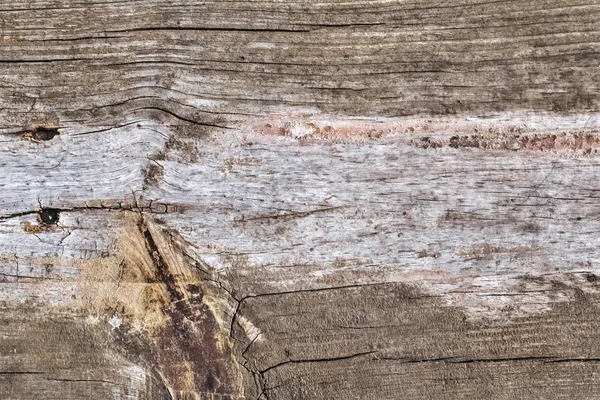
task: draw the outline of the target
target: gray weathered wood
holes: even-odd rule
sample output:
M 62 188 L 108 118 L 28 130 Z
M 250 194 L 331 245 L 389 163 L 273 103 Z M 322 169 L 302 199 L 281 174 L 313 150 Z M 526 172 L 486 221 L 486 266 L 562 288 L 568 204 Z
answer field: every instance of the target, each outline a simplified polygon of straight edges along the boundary
M 24 3 L 0 1 L 0 387 L 5 398 L 213 399 L 450 398 L 594 398 L 598 392 L 600 307 L 598 254 L 600 145 L 598 3 L 558 1 L 332 2 L 58 1 L 39 0 Z M 38 213 L 45 208 L 61 212 L 57 225 L 43 224 Z

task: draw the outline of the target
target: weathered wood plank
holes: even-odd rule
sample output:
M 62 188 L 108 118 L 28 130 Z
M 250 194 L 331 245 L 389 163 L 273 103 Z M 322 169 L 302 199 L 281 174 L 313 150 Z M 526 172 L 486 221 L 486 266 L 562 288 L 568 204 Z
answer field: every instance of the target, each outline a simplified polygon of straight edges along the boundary
M 4 308 L 0 334 L 0 364 L 3 368 L 0 372 L 0 387 L 3 397 L 9 399 L 27 399 L 35 395 L 40 398 L 62 398 L 151 399 L 164 399 L 168 392 L 160 378 L 153 374 L 151 369 L 143 368 L 127 360 L 120 350 L 110 343 L 105 331 L 95 323 L 79 318 L 52 315 L 46 312 L 40 313 L 31 308 L 13 309 L 10 314 Z
M 2 75 L 0 96 L 5 100 L 3 129 L 19 129 L 24 125 L 62 116 L 60 123 L 84 120 L 87 127 L 109 118 L 113 127 L 124 116 L 144 115 L 163 116 L 165 110 L 200 123 L 217 124 L 222 119 L 235 118 L 235 113 L 279 112 L 285 107 L 359 115 L 393 116 L 422 113 L 480 113 L 524 109 L 565 111 L 598 109 L 598 4 L 593 1 L 573 2 L 555 0 L 480 2 L 456 0 L 444 2 L 380 2 L 364 1 L 339 3 L 285 2 L 108 2 L 88 1 L 20 4 L 6 1 L 0 4 L 2 37 Z
M 477 2 L 461 0 L 417 2 L 379 1 L 332 2 L 60 1 L 37 0 L 24 3 L 0 1 L 0 334 L 0 389 L 6 398 L 222 399 L 439 398 L 595 398 L 598 369 L 598 186 L 600 127 L 598 3 L 550 0 Z M 57 224 L 44 223 L 39 214 L 43 208 L 59 219 Z

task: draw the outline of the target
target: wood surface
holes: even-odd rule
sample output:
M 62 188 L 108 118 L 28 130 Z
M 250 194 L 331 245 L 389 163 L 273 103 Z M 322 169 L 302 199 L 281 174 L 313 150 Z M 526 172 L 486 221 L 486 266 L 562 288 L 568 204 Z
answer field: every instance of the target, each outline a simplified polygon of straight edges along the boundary
M 458 0 L 321 2 L 301 1 L 0 1 L 0 397 L 7 399 L 595 399 L 600 389 L 600 154 L 600 4 L 596 1 L 485 1 Z

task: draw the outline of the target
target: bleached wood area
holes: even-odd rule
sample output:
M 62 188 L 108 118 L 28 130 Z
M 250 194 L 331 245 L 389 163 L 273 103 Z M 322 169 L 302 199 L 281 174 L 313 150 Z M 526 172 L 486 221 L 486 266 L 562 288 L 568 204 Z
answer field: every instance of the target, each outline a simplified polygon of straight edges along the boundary
M 473 0 L 317 2 L 305 1 L 0 1 L 0 397 L 4 399 L 575 399 L 596 398 L 600 388 L 600 95 L 600 4 L 596 1 L 539 0 L 478 2 Z

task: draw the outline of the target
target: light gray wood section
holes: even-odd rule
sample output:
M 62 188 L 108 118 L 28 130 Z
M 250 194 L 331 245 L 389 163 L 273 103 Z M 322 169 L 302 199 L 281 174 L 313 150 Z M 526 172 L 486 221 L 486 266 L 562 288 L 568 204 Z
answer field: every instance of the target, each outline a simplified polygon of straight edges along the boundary
M 184 203 L 190 208 L 164 218 L 166 226 L 178 232 L 194 246 L 199 258 L 223 274 L 241 274 L 245 277 L 235 289 L 241 297 L 260 293 L 395 281 L 414 283 L 433 293 L 447 293 L 449 301 L 495 318 L 494 312 L 511 304 L 515 288 L 528 289 L 510 310 L 511 315 L 545 309 L 550 298 L 546 284 L 529 280 L 524 284 L 523 277 L 569 274 L 584 288 L 590 286 L 582 275 L 597 271 L 598 194 L 597 175 L 600 165 L 596 157 L 560 157 L 556 152 L 470 149 L 446 147 L 424 149 L 404 143 L 402 139 L 382 144 L 372 140 L 370 144 L 332 143 L 299 145 L 295 139 L 251 136 L 234 144 L 221 136 L 217 148 L 204 143 L 198 146 L 199 165 L 165 161 L 161 186 L 148 192 L 148 198 L 161 203 Z M 424 134 L 414 134 L 412 140 L 422 145 Z

